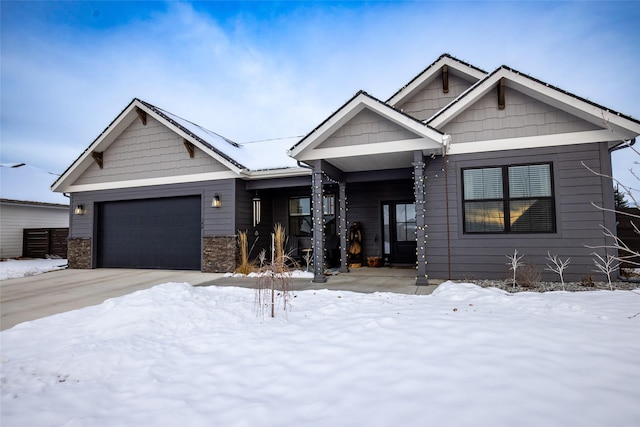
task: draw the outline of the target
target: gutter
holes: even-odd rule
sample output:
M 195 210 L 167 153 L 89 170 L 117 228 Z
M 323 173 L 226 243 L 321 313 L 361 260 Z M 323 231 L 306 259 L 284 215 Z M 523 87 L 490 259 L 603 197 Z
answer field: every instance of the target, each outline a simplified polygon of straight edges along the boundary
M 609 153 L 622 149 L 633 146 L 636 142 L 636 138 L 634 138 L 627 141 L 623 141 L 623 142 L 609 149 Z

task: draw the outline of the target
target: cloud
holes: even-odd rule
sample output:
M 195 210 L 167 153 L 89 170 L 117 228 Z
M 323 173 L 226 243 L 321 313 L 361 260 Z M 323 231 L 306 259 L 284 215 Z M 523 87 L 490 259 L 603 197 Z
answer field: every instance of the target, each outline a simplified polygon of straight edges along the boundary
M 610 5 L 577 3 L 447 3 L 443 2 L 389 3 L 251 3 L 159 3 L 40 3 L 2 7 L 2 161 L 24 161 L 54 172 L 62 172 L 124 108 L 132 98 L 139 97 L 239 142 L 306 134 L 361 88 L 384 100 L 445 52 L 490 71 L 502 63 L 627 114 L 639 115 L 637 104 L 640 92 L 635 21 L 640 14 L 632 5 L 620 4 L 612 11 Z

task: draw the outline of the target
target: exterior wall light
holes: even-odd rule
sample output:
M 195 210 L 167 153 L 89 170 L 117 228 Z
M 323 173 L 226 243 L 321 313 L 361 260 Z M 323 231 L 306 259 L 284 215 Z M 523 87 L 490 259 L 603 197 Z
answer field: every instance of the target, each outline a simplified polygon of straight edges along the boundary
M 74 214 L 77 215 L 84 215 L 85 211 L 84 205 L 80 204 L 77 204 L 74 210 Z
M 215 194 L 214 198 L 213 198 L 211 206 L 214 208 L 220 208 L 222 205 L 221 201 L 220 196 L 219 194 Z

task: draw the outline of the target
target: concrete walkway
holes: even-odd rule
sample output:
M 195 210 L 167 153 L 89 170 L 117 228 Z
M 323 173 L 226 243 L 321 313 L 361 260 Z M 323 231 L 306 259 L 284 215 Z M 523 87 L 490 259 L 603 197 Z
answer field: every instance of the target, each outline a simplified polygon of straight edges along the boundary
M 19 323 L 92 305 L 100 304 L 110 298 L 121 296 L 167 282 L 186 282 L 194 286 L 230 286 L 255 288 L 257 279 L 233 278 L 225 278 L 223 274 L 192 271 L 117 269 L 72 270 L 67 269 L 50 272 L 40 275 L 0 281 L 0 330 L 6 330 Z M 415 286 L 415 269 L 375 268 L 364 267 L 347 273 L 329 276 L 326 283 L 312 283 L 310 279 L 296 279 L 293 283 L 293 290 L 328 289 L 369 293 L 378 292 L 392 292 L 408 294 L 430 294 L 437 285 Z

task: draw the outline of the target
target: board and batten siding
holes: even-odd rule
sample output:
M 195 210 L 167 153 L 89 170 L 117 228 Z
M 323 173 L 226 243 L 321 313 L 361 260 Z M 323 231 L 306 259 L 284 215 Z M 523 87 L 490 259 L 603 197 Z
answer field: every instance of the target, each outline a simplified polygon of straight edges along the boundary
M 73 184 L 79 185 L 131 180 L 157 178 L 180 175 L 227 171 L 226 167 L 196 147 L 193 158 L 190 157 L 181 137 L 153 118 L 148 117 L 146 126 L 142 124 L 140 120 L 134 120 L 103 153 L 103 170 L 94 161 Z
M 440 130 L 452 136 L 452 144 L 485 140 L 525 137 L 585 131 L 601 129 L 593 124 L 508 87 L 505 92 L 506 104 L 505 109 L 498 109 L 496 91 L 491 91 L 449 122 Z
M 419 136 L 395 123 L 381 118 L 379 114 L 365 108 L 319 145 L 318 148 L 327 148 L 348 146 L 401 140 L 418 138 Z
M 65 228 L 69 226 L 69 206 L 46 206 L 36 205 L 0 203 L 0 258 L 12 258 L 21 257 L 23 252 L 23 230 L 26 228 Z
M 419 120 L 426 120 L 442 109 L 454 99 L 468 89 L 473 84 L 455 75 L 449 72 L 449 92 L 444 94 L 443 89 L 442 80 L 439 76 L 430 82 L 422 89 L 409 98 L 396 105 L 395 108 L 401 110 Z
M 582 166 L 582 161 L 595 171 L 610 174 L 611 168 L 610 159 L 605 142 L 579 145 L 450 156 L 443 158 L 427 159 L 426 180 L 427 266 L 429 277 L 436 278 L 464 280 L 481 279 L 505 279 L 509 274 L 506 255 L 513 255 L 515 249 L 524 256 L 522 262 L 538 266 L 544 280 L 559 280 L 557 274 L 544 270 L 549 262 L 546 258 L 548 252 L 563 259 L 572 258 L 566 270 L 565 279 L 578 281 L 590 273 L 595 277 L 592 252 L 596 251 L 604 256 L 604 250 L 585 247 L 603 245 L 605 240 L 600 223 L 615 229 L 615 224 L 610 215 L 592 206 L 591 202 L 613 208 L 613 189 L 611 181 L 597 176 Z M 462 168 L 486 167 L 538 163 L 551 162 L 552 166 L 556 220 L 556 233 L 465 234 L 463 224 L 462 189 Z M 447 248 L 447 206 L 445 201 L 448 195 L 449 238 L 450 249 Z M 446 178 L 443 171 L 445 164 L 447 169 Z

